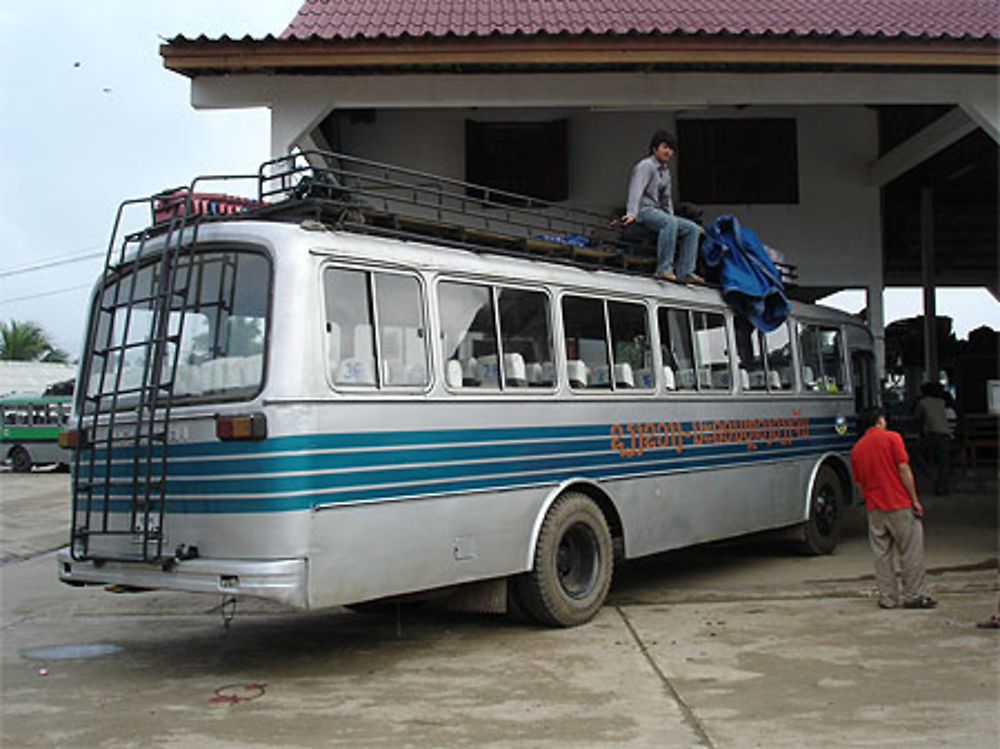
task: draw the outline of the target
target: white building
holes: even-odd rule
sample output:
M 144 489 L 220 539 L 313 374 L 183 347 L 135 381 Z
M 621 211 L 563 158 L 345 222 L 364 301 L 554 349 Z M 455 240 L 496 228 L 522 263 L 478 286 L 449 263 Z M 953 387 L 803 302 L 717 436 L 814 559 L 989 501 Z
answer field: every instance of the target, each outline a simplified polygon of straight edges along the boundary
M 166 66 L 191 78 L 193 105 L 200 108 L 267 107 L 271 110 L 271 151 L 277 157 L 297 148 L 331 150 L 590 206 L 613 215 L 623 207 L 628 174 L 655 129 L 666 127 L 679 134 L 675 195 L 703 206 L 707 219 L 732 212 L 799 267 L 800 297 L 815 298 L 844 287 L 867 290 L 871 326 L 879 337 L 883 329 L 881 292 L 888 285 L 985 285 L 997 294 L 997 167 L 1000 13 L 994 0 L 828 0 L 748 0 L 736 4 L 719 0 L 626 0 L 618 2 L 499 0 L 490 3 L 390 0 L 367 4 L 333 0 L 308 0 L 279 39 L 172 39 L 160 49 Z M 926 314 L 934 320 L 932 294 Z

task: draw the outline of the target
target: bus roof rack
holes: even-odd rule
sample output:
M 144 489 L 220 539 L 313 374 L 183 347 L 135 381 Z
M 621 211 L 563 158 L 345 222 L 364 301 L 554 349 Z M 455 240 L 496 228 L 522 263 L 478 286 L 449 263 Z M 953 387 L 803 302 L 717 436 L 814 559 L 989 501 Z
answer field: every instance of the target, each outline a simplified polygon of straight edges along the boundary
M 616 218 L 592 209 L 561 203 L 555 203 L 482 185 L 335 152 L 308 150 L 264 162 L 257 171 L 257 199 L 196 191 L 197 179 L 190 187 L 166 191 L 152 200 L 153 224 L 165 224 L 187 217 L 312 219 L 341 229 L 384 236 L 429 239 L 446 246 L 534 258 L 586 267 L 651 274 L 656 264 L 655 235 L 635 225 L 622 226 Z M 777 262 L 786 286 L 795 284 L 795 267 Z

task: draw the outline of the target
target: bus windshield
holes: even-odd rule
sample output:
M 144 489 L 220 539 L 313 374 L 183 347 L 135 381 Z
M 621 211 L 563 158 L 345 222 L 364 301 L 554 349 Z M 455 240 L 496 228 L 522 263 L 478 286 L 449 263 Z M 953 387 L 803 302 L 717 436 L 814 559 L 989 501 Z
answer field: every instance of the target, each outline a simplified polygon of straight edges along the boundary
M 152 382 L 157 336 L 162 338 L 161 394 L 172 390 L 173 401 L 246 398 L 258 391 L 262 383 L 270 289 L 270 263 L 263 254 L 250 251 L 214 250 L 186 254 L 178 264 L 167 324 L 158 325 L 161 294 L 158 263 L 150 263 L 116 277 L 102 290 L 88 348 L 91 355 L 85 375 L 86 410 L 111 408 L 112 392 L 120 403 L 126 403 Z

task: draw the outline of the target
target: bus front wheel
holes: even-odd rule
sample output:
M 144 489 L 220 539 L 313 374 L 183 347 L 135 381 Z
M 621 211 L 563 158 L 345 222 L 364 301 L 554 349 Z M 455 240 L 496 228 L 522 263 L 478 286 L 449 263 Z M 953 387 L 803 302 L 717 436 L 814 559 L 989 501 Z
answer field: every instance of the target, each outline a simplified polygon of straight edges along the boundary
M 546 514 L 539 534 L 532 570 L 516 577 L 513 582 L 516 601 L 522 609 L 538 622 L 553 626 L 569 627 L 585 623 L 595 616 L 605 600 L 613 575 L 613 551 L 611 535 L 604 514 L 589 497 L 580 492 L 567 492 L 558 498 Z
M 13 471 L 19 473 L 25 473 L 30 472 L 32 465 L 31 457 L 27 450 L 20 446 L 13 448 L 10 454 L 11 466 Z
M 844 506 L 844 489 L 840 478 L 836 471 L 828 465 L 823 465 L 817 473 L 810 496 L 809 515 L 802 527 L 800 545 L 805 554 L 819 555 L 832 553 L 839 541 L 840 535 L 842 510 Z

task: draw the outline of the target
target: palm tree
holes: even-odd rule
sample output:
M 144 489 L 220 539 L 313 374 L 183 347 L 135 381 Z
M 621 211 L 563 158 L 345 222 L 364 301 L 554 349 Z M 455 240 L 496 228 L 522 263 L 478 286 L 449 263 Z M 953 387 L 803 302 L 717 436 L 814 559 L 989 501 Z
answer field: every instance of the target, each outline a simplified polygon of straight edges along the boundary
M 12 320 L 8 323 L 0 322 L 0 360 L 33 361 L 64 363 L 68 361 L 68 354 L 55 346 L 41 326 L 32 322 L 20 322 Z

